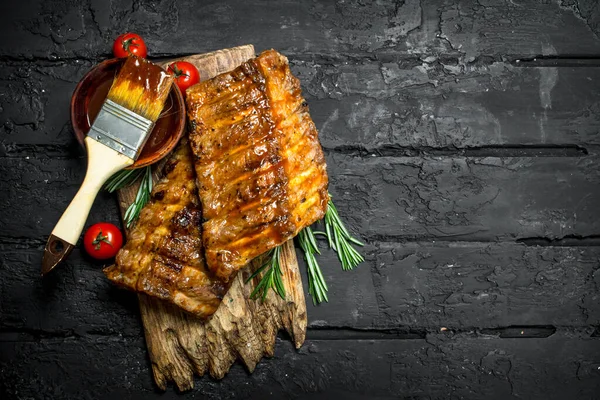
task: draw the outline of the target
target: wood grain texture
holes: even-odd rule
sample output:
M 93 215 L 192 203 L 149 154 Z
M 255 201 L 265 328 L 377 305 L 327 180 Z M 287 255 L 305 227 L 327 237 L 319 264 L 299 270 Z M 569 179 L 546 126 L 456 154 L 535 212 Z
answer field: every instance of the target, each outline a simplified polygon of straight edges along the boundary
M 253 262 L 251 269 L 239 273 L 215 314 L 207 321 L 199 320 L 187 314 L 175 306 L 143 294 L 138 295 L 143 324 L 155 382 L 162 390 L 166 389 L 168 382 L 174 381 L 180 391 L 188 390 L 194 387 L 194 372 L 200 376 L 208 373 L 214 378 L 220 379 L 224 377 L 233 363 L 239 359 L 251 373 L 263 356 L 272 356 L 277 332 L 283 327 L 290 335 L 298 349 L 304 341 L 307 321 L 305 300 L 293 243 L 292 239 L 283 246 L 282 257 L 283 282 L 286 288 L 286 301 L 271 292 L 263 303 L 249 299 L 250 294 L 259 277 L 251 284 L 244 284 L 250 273 L 260 266 L 260 259 Z M 211 53 L 181 58 L 196 65 L 203 81 L 233 69 L 254 55 L 253 46 L 247 45 Z M 118 191 L 119 207 L 122 215 L 135 199 L 138 184 Z M 165 159 L 153 168 L 153 177 L 155 182 L 160 179 Z
M 303 289 L 292 241 L 287 241 L 283 248 L 282 260 L 285 272 L 282 279 L 286 288 L 286 301 L 270 292 L 264 302 L 254 301 L 249 298 L 254 285 L 244 283 L 252 271 L 259 267 L 261 262 L 255 261 L 251 269 L 241 272 L 235 280 L 216 313 L 206 322 L 190 317 L 176 307 L 145 295 L 139 295 L 142 318 L 155 381 L 160 388 L 164 390 L 170 381 L 175 382 L 179 390 L 188 390 L 194 387 L 194 372 L 200 376 L 208 373 L 214 378 L 220 379 L 225 376 L 234 362 L 238 359 L 252 373 L 263 356 L 273 357 L 276 334 L 282 328 L 288 331 L 297 349 L 304 343 L 307 323 Z

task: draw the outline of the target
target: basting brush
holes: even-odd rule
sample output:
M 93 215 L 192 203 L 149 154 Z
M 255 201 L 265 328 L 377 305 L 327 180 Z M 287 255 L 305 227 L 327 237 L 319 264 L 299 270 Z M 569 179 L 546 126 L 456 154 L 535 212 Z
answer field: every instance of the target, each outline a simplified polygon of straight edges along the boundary
M 53 230 L 46 244 L 42 264 L 42 275 L 48 273 L 71 252 L 79 238 L 95 197 L 106 180 L 117 171 L 133 164 L 138 157 L 153 127 L 161 112 L 173 82 L 173 76 L 169 75 L 160 67 L 144 59 L 130 56 L 126 60 L 112 84 L 109 93 L 88 134 L 84 140 L 88 156 L 87 172 L 79 190 Z

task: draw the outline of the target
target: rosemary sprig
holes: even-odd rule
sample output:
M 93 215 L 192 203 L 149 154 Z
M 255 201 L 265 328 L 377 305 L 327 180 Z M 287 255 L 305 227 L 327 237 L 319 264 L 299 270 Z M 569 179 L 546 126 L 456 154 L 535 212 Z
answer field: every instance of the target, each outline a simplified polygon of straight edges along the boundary
M 315 305 L 328 300 L 327 294 L 328 288 L 322 272 L 315 255 L 320 253 L 315 235 L 325 236 L 329 245 L 336 253 L 343 270 L 351 270 L 364 261 L 364 257 L 351 245 L 364 246 L 362 242 L 353 237 L 343 223 L 333 202 L 329 199 L 328 208 L 323 221 L 326 231 L 313 231 L 311 227 L 306 227 L 297 235 L 298 243 L 303 251 L 307 266 L 307 271 L 309 286 L 309 292 Z M 246 282 L 250 280 L 269 266 L 269 268 L 251 294 L 251 298 L 255 298 L 259 292 L 264 299 L 269 288 L 273 288 L 279 294 L 279 286 L 284 287 L 280 279 L 281 269 L 278 253 L 281 249 L 278 247 L 267 254 L 267 260 Z M 272 266 L 276 264 L 277 270 Z M 279 279 L 278 285 L 276 280 Z
M 313 300 L 313 304 L 318 304 L 324 301 L 328 302 L 327 292 L 328 288 L 319 265 L 314 254 L 320 254 L 315 237 L 311 228 L 306 226 L 298 235 L 298 241 L 303 251 L 307 265 L 307 271 L 309 286 L 309 293 Z
M 142 177 L 141 183 L 137 193 L 135 201 L 128 207 L 123 218 L 127 228 L 138 218 L 140 213 L 142 209 L 150 199 L 150 195 L 152 190 L 153 184 L 151 168 L 150 167 L 146 167 Z
M 330 198 L 324 220 L 325 229 L 326 229 L 325 235 L 328 241 L 329 247 L 335 251 L 341 264 L 343 270 L 350 270 L 354 268 L 359 264 L 364 261 L 363 257 L 352 245 L 364 246 L 364 244 L 351 235 L 339 216 L 338 212 L 332 200 Z M 323 232 L 318 233 L 323 234 Z
M 285 300 L 286 294 L 285 287 L 282 280 L 283 272 L 282 274 L 280 261 L 281 253 L 281 247 L 278 246 L 268 252 L 265 258 L 264 264 L 255 271 L 246 281 L 247 283 L 262 272 L 265 271 L 261 279 L 249 296 L 251 299 L 255 299 L 259 296 L 261 297 L 263 302 L 265 300 L 269 290 L 272 288 L 281 298 Z
M 110 193 L 112 193 L 120 189 L 128 186 L 134 183 L 137 179 L 141 177 L 145 171 L 144 167 L 139 169 L 127 170 L 122 170 L 116 173 L 112 176 L 109 179 L 105 184 L 104 188 Z
M 111 193 L 123 188 L 131 185 L 141 178 L 142 180 L 137 192 L 135 200 L 127 209 L 123 218 L 127 228 L 138 218 L 142 209 L 147 203 L 149 201 L 153 185 L 151 166 L 146 167 L 133 170 L 123 170 L 116 173 L 109 179 L 105 185 L 105 189 Z

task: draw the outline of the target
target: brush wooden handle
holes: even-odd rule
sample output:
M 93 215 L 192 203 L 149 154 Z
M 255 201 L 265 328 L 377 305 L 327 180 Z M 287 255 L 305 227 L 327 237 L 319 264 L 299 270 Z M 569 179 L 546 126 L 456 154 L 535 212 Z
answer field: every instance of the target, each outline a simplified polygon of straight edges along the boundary
M 133 164 L 134 160 L 86 136 L 85 142 L 88 155 L 88 162 L 86 176 L 79 190 L 53 230 L 47 243 L 42 264 L 42 274 L 46 273 L 52 269 L 68 255 L 79 239 L 88 215 L 97 194 L 106 180 L 116 172 L 128 166 Z

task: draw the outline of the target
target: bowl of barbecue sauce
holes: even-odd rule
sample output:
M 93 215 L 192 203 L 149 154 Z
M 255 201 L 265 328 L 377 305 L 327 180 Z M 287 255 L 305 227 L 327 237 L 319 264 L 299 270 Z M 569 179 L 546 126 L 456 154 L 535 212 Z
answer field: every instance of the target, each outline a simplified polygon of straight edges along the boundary
M 75 135 L 79 143 L 84 147 L 84 140 L 101 108 L 107 96 L 113 81 L 125 60 L 116 58 L 104 61 L 92 68 L 77 85 L 71 99 L 71 120 Z M 131 169 L 140 168 L 155 163 L 167 155 L 179 141 L 184 132 L 186 118 L 184 100 L 181 92 L 174 83 L 165 102 L 163 110 L 154 127 L 138 158 L 133 165 L 125 169 Z

